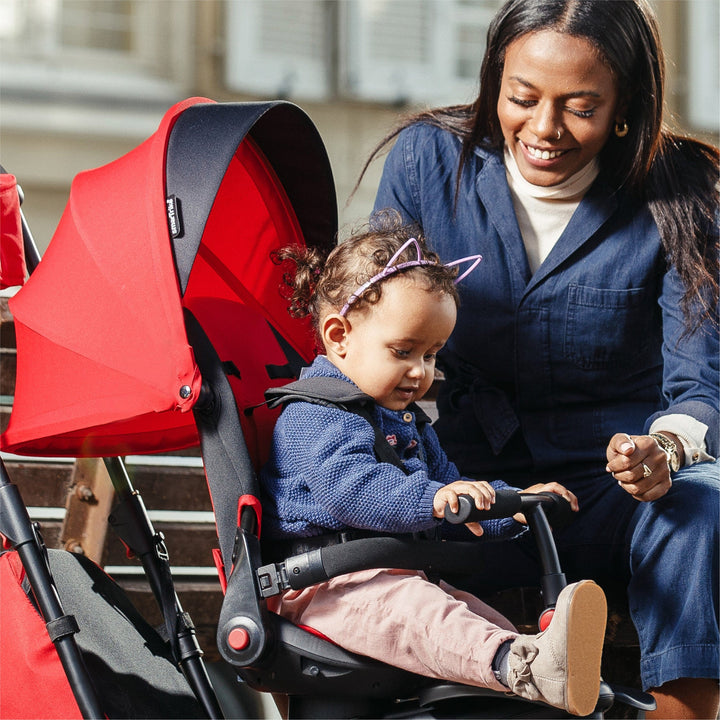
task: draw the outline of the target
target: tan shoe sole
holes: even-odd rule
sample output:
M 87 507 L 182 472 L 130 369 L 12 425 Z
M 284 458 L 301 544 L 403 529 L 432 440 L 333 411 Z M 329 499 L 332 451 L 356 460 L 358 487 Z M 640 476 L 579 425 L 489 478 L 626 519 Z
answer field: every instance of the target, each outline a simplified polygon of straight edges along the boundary
M 567 621 L 567 661 L 568 677 L 566 691 L 567 707 L 570 713 L 580 716 L 590 715 L 595 708 L 599 694 L 601 660 L 607 615 L 607 605 L 604 593 L 600 587 L 591 581 L 583 581 L 578 584 L 568 601 L 569 605 Z

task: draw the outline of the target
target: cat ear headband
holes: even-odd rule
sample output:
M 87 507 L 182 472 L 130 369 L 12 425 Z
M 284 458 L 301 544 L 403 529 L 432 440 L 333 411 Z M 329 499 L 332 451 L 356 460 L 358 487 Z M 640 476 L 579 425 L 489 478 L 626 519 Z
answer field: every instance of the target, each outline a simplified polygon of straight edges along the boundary
M 413 267 L 425 265 L 437 265 L 435 261 L 424 259 L 418 240 L 414 238 L 409 238 L 390 259 L 384 268 L 362 285 L 350 296 L 340 312 L 340 316 L 345 316 L 351 306 L 368 288 L 395 273 Z M 444 267 L 452 267 L 465 262 L 473 261 L 471 266 L 454 280 L 456 285 L 475 269 L 482 259 L 480 254 L 469 256 L 446 263 Z M 417 252 L 417 259 L 395 264 L 397 260 L 409 245 L 414 245 Z

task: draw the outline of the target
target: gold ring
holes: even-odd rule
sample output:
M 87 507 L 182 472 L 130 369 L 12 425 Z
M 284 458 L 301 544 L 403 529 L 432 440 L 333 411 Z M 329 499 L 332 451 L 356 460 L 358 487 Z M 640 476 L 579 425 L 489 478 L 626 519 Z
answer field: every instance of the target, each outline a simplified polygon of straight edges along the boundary
M 642 463 L 643 471 L 643 477 L 647 478 L 651 475 L 653 471 L 644 463 Z

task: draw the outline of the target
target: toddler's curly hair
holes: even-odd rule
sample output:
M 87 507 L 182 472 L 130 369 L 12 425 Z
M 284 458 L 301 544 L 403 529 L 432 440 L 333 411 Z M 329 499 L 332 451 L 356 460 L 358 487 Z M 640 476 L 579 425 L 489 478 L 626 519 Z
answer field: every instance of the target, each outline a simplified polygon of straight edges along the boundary
M 429 292 L 447 293 L 459 305 L 459 298 L 455 282 L 457 269 L 444 266 L 436 254 L 428 250 L 422 234 L 417 227 L 403 225 L 399 214 L 392 209 L 374 213 L 368 224 L 337 245 L 327 256 L 320 249 L 297 246 L 287 246 L 273 253 L 273 261 L 279 264 L 288 264 L 288 271 L 284 273 L 285 295 L 290 300 L 289 313 L 295 317 L 311 316 L 314 327 L 318 329 L 320 318 L 331 312 L 339 312 L 354 292 L 383 269 L 404 243 L 413 237 L 419 242 L 423 258 L 434 263 L 407 268 L 396 274 L 423 279 Z M 382 295 L 382 288 L 387 279 L 383 279 L 369 286 L 352 304 L 348 312 L 356 312 L 378 302 Z M 412 244 L 395 260 L 399 264 L 417 259 L 416 248 Z

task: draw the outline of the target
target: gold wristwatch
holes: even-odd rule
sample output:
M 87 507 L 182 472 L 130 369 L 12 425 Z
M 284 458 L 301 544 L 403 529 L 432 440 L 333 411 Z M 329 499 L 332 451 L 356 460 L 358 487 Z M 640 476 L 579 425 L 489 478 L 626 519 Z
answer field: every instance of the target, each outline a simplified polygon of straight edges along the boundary
M 665 435 L 660 433 L 650 433 L 650 435 L 666 453 L 668 465 L 671 472 L 677 472 L 680 466 L 678 453 L 676 443 Z

